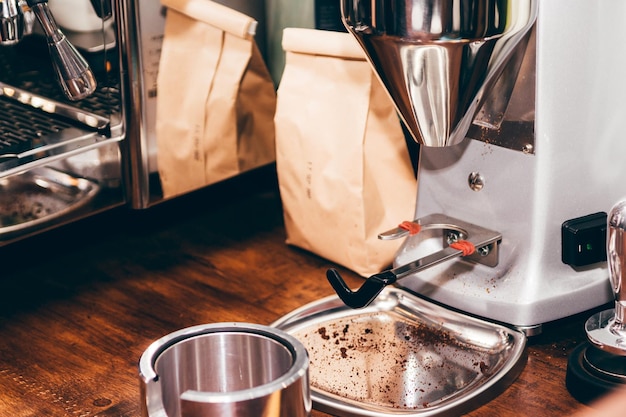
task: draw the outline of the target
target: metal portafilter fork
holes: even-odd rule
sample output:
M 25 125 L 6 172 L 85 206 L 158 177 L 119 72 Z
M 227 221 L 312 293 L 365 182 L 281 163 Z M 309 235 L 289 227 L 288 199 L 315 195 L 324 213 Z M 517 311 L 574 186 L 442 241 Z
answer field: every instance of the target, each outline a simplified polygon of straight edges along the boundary
M 47 0 L 27 0 L 27 3 L 39 21 L 46 37 L 53 68 L 64 93 L 68 99 L 74 101 L 82 99 L 92 94 L 95 90 L 97 85 L 95 77 L 87 62 L 67 39 L 56 23 L 52 14 L 49 9 Z
M 387 285 L 391 285 L 403 278 L 442 263 L 462 256 L 469 261 L 478 263 L 491 267 L 497 266 L 499 260 L 498 249 L 502 237 L 500 233 L 486 228 L 438 213 L 434 213 L 413 221 L 412 224 L 419 226 L 419 230 L 441 231 L 445 248 L 395 268 L 375 274 L 366 279 L 360 288 L 354 291 L 349 288 L 337 270 L 331 268 L 327 272 L 327 279 L 341 300 L 348 306 L 355 309 L 367 307 Z M 403 237 L 411 233 L 401 228 L 397 228 L 381 234 L 379 238 L 383 240 L 389 240 Z M 459 245 L 462 241 L 466 244 Z

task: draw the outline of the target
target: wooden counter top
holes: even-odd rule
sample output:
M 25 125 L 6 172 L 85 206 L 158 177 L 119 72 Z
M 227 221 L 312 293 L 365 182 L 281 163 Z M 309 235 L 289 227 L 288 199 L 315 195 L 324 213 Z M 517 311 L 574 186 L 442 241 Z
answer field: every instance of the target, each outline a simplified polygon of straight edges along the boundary
M 325 270 L 333 264 L 314 255 L 286 245 L 279 197 L 272 169 L 245 176 L 146 211 L 134 212 L 123 210 L 104 214 L 0 249 L 1 268 L 0 279 L 0 416 L 110 417 L 139 416 L 138 359 L 151 342 L 178 329 L 204 323 L 228 321 L 240 321 L 268 324 L 297 307 L 333 293 L 325 278 Z M 583 338 L 583 324 L 587 314 L 547 326 L 543 334 L 531 340 L 528 349 L 528 362 L 518 380 L 500 396 L 469 415 L 474 416 L 563 416 L 583 408 L 567 391 L 564 384 L 567 356 Z M 357 276 L 339 268 L 354 287 L 361 282 Z M 327 415 L 314 410 L 313 417 Z

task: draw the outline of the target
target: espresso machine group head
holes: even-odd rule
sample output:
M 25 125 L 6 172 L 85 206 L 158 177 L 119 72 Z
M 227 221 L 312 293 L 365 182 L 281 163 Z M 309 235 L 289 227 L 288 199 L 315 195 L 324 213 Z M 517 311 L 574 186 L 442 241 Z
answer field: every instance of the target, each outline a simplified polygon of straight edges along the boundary
M 334 272 L 328 278 L 344 300 L 357 306 L 366 304 L 384 286 L 402 278 L 398 285 L 459 310 L 526 329 L 528 335 L 541 330 L 543 324 L 608 303 L 612 298 L 605 258 L 606 212 L 625 192 L 626 165 L 620 158 L 625 151 L 626 80 L 620 70 L 626 67 L 626 49 L 621 42 L 626 15 L 626 3 L 620 0 L 597 3 L 583 0 L 342 0 L 343 23 L 359 42 L 393 101 L 403 122 L 419 144 L 418 187 L 415 219 L 406 226 L 380 234 L 382 238 L 406 237 L 391 270 L 367 280 L 362 292 L 350 292 Z M 468 252 L 450 243 L 460 239 L 475 246 Z M 444 240 L 430 232 L 444 229 Z M 487 240 L 472 238 L 487 231 Z M 452 262 L 441 261 L 461 257 Z

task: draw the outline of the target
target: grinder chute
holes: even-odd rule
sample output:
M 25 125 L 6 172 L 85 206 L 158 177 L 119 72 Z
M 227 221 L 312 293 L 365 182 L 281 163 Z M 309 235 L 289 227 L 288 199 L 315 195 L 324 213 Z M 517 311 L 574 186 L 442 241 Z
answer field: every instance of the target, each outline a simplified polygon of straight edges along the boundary
M 342 0 L 342 12 L 345 25 L 358 40 L 377 74 L 389 93 L 402 119 L 416 141 L 426 146 L 440 147 L 457 144 L 463 140 L 486 95 L 496 82 L 516 48 L 524 43 L 536 17 L 535 0 Z

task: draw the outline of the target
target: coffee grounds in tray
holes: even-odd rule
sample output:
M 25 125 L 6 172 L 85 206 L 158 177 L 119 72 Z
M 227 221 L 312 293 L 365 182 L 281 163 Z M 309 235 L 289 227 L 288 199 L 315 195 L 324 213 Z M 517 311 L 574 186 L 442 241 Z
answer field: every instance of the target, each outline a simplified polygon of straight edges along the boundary
M 34 173 L 29 173 L 0 179 L 0 228 L 14 227 L 18 225 L 24 225 L 66 211 L 71 200 L 73 191 L 54 186 L 48 181 Z
M 64 208 L 59 203 L 52 200 L 42 200 L 36 197 L 29 201 L 30 196 L 26 195 L 17 200 L 7 201 L 4 198 L 0 199 L 0 227 L 6 227 L 24 223 L 44 218 Z M 57 205 L 60 207 L 50 207 L 51 201 L 53 205 Z
M 306 347 L 310 357 L 310 379 L 313 388 L 328 394 L 360 403 L 395 409 L 422 409 L 444 401 L 483 377 L 490 364 L 489 354 L 471 349 L 459 342 L 449 333 L 436 327 L 409 320 L 390 313 L 381 312 L 373 314 L 348 317 L 319 324 L 314 327 L 293 333 Z

